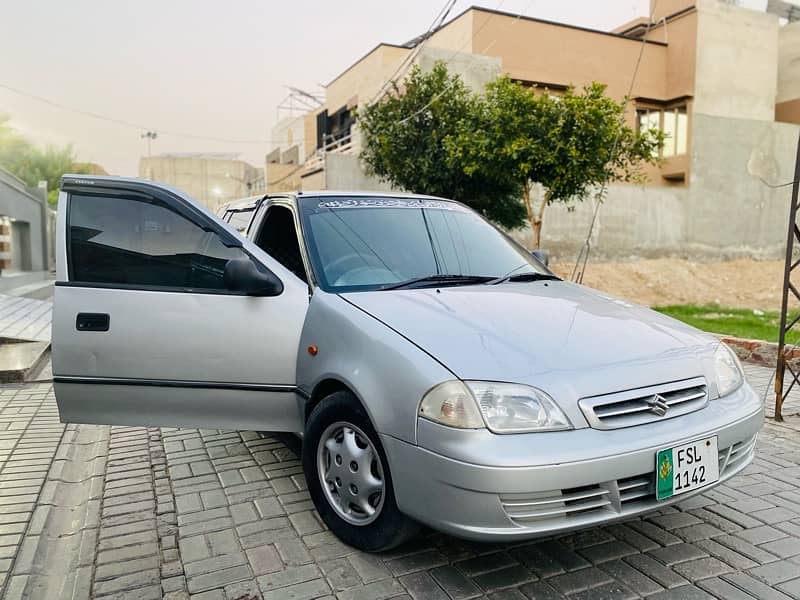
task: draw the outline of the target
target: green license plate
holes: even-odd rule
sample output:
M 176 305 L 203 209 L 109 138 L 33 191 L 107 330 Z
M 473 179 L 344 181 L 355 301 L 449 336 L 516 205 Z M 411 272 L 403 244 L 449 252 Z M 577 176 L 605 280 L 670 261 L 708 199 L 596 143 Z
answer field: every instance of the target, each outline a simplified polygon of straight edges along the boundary
M 664 500 L 700 488 L 718 481 L 719 475 L 718 441 L 717 435 L 675 447 L 659 451 L 656 456 L 656 492 L 657 500 Z

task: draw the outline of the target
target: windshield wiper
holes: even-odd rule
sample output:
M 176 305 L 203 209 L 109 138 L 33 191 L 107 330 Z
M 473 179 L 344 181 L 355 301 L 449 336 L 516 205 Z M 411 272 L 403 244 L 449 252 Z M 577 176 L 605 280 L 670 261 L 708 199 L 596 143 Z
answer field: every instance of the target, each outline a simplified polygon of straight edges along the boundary
M 487 282 L 487 285 L 494 285 L 510 281 L 513 282 L 520 282 L 535 281 L 550 280 L 561 281 L 562 279 L 554 274 L 537 272 L 528 272 L 526 273 L 522 273 L 505 276 Z
M 409 289 L 432 286 L 439 284 L 451 285 L 464 285 L 480 283 L 485 283 L 490 281 L 494 278 L 488 276 L 445 274 L 436 274 L 427 276 L 415 278 L 404 282 L 389 285 L 381 287 L 382 290 Z

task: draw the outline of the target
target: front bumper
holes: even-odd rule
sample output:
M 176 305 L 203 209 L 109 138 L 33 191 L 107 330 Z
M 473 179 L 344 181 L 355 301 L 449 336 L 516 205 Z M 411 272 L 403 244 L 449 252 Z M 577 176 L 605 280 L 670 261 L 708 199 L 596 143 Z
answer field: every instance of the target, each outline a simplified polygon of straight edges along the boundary
M 390 465 L 398 507 L 406 514 L 436 529 L 461 537 L 483 541 L 498 541 L 531 538 L 629 518 L 687 498 L 710 489 L 713 485 L 660 502 L 655 499 L 655 456 L 659 450 L 714 435 L 718 436 L 720 475 L 718 485 L 742 470 L 751 462 L 755 452 L 756 436 L 763 422 L 763 404 L 751 388 L 746 384 L 727 397 L 713 401 L 697 412 L 656 423 L 603 432 L 599 439 L 597 430 L 583 429 L 561 432 L 501 436 L 483 432 L 461 432 L 463 447 L 453 441 L 452 429 L 426 422 L 418 439 L 437 440 L 437 431 L 443 437 L 449 456 L 387 436 L 381 436 Z M 486 434 L 495 439 L 495 450 L 478 463 L 464 460 L 475 455 L 475 447 L 488 448 Z M 508 451 L 513 448 L 518 452 L 527 445 L 526 456 L 509 456 Z M 469 444 L 470 436 L 476 436 L 477 443 Z

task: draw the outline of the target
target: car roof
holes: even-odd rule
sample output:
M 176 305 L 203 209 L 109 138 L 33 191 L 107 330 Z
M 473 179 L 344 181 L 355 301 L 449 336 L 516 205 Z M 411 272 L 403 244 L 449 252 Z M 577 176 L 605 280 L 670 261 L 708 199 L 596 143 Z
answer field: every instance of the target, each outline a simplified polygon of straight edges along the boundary
M 222 205 L 225 210 L 239 210 L 246 209 L 257 204 L 260 200 L 266 197 L 288 197 L 297 199 L 307 197 L 378 197 L 434 200 L 459 203 L 450 199 L 434 196 L 402 192 L 372 191 L 344 191 L 322 190 L 306 191 L 301 191 L 270 193 L 232 200 Z M 146 179 L 114 176 L 107 176 L 72 174 L 65 174 L 62 178 L 62 183 L 70 180 L 81 183 L 118 185 L 127 183 L 152 185 L 178 194 L 185 197 L 189 197 L 183 190 L 167 184 Z
M 227 211 L 231 211 L 246 210 L 255 207 L 260 200 L 264 198 L 263 194 L 256 196 L 252 196 L 245 198 L 230 201 L 221 206 Z
M 343 191 L 321 190 L 307 191 L 303 190 L 291 194 L 300 197 L 306 197 L 310 196 L 315 197 L 378 197 L 395 198 L 418 199 L 436 200 L 453 202 L 453 200 L 435 196 L 405 192 L 369 191 Z
M 346 191 L 315 190 L 311 191 L 300 191 L 269 193 L 230 201 L 222 205 L 219 210 L 224 212 L 231 211 L 241 211 L 255 208 L 263 198 L 290 198 L 293 202 L 305 198 L 380 198 L 388 198 L 443 201 L 461 204 L 453 200 L 434 196 L 410 193 L 377 191 Z

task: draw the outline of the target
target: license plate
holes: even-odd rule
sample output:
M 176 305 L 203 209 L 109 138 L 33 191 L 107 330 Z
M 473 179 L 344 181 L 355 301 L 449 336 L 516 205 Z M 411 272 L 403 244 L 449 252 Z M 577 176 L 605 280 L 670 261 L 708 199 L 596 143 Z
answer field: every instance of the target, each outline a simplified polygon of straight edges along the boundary
M 719 480 L 718 438 L 714 436 L 679 446 L 659 451 L 656 456 L 656 492 L 657 500 L 664 500 L 706 486 Z

